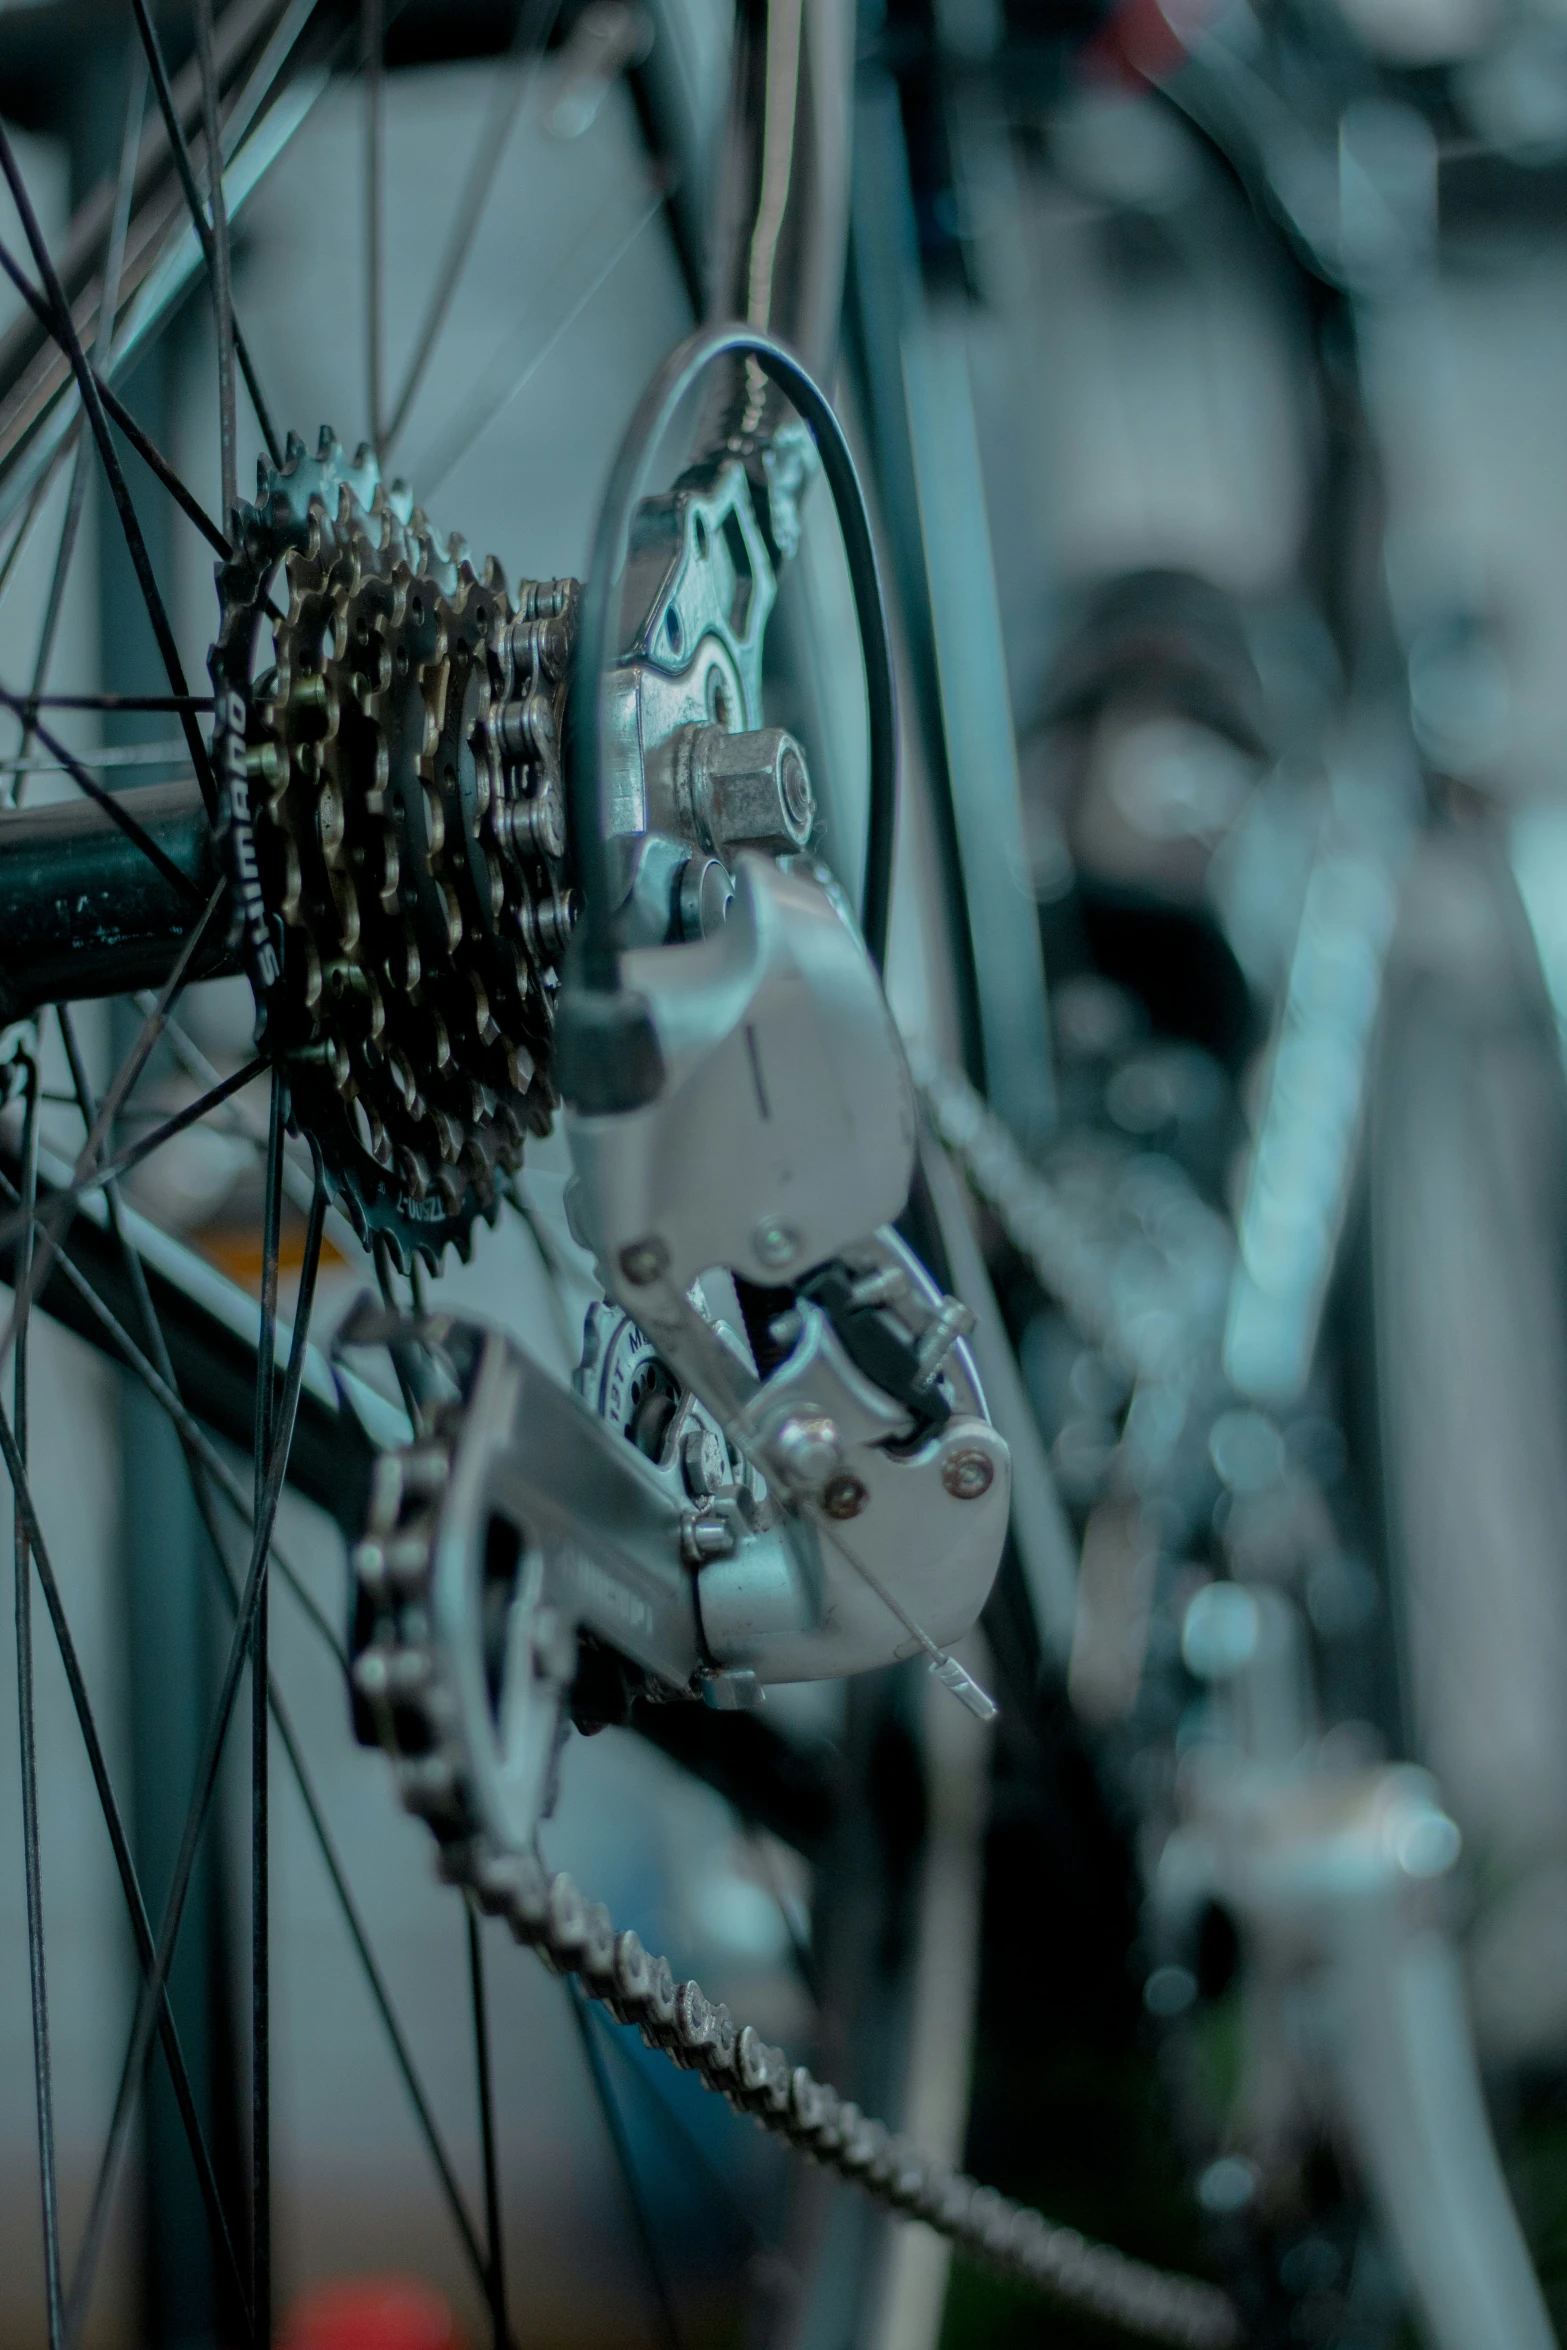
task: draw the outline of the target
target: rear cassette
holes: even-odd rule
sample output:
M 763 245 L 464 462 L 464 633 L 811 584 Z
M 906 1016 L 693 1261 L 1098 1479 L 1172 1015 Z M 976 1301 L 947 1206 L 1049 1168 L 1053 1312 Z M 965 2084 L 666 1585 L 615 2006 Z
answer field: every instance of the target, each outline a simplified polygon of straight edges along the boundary
M 218 567 L 221 631 L 208 659 L 217 700 L 213 753 L 223 792 L 222 833 L 263 1048 L 288 1064 L 294 1123 L 318 1140 L 334 1191 L 361 1236 L 405 1268 L 416 1253 L 435 1269 L 449 1243 L 467 1256 L 475 1217 L 495 1219 L 503 1179 L 520 1165 L 526 1135 L 547 1132 L 557 1099 L 553 1076 L 554 995 L 574 908 L 567 880 L 560 732 L 578 589 L 575 582 L 522 583 L 513 599 L 493 557 L 476 573 L 461 539 L 441 540 L 400 483 L 385 489 L 367 446 L 350 462 L 328 430 L 312 458 L 292 435 L 283 468 L 259 467 L 258 503 L 235 516 L 236 556 Z

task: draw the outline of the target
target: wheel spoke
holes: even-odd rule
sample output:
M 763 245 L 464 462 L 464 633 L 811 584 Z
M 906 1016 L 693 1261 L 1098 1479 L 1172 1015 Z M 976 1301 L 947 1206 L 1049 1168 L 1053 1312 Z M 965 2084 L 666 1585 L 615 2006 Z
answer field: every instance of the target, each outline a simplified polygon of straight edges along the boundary
M 223 160 L 218 128 L 218 103 L 211 0 L 197 0 L 194 11 L 196 48 L 200 69 L 211 232 L 210 273 L 217 339 L 220 434 L 221 515 L 230 524 L 238 502 L 235 372 L 235 327 L 233 307 L 229 226 L 223 188 Z
M 487 2290 L 487 2265 L 481 2244 L 379 1968 L 288 1717 L 274 1687 L 272 1698 L 273 1719 L 300 1793 L 371 1996 L 381 2018 L 392 2051 L 456 2227 L 481 2290 Z
M 53 2102 L 39 1840 L 31 1603 L 32 1565 L 26 1517 L 14 1477 L 15 1620 L 22 1824 L 41 2208 L 49 2350 L 59 2350 L 62 2336 L 62 2291 Z M 26 1298 L 37 1175 L 39 1089 L 36 1062 L 27 1063 L 22 1159 L 24 1231 L 20 1251 L 13 1404 L 18 1477 L 24 1474 L 28 1443 L 28 1383 L 30 1318 Z
M 101 1105 L 73 1169 L 72 1186 L 81 1185 L 97 1165 L 113 1123 L 157 1043 L 169 1010 L 182 991 L 193 959 L 226 893 L 221 882 L 214 890 L 201 917 L 187 935 L 167 980 Z M 28 1302 L 47 1278 L 55 1250 L 68 1229 L 79 1195 L 69 1186 L 52 1200 L 46 1213 L 38 1219 L 39 1246 L 30 1253 L 26 1276 L 16 1279 L 11 1313 L 0 1339 L 0 1361 L 5 1354 Z
M 203 902 L 199 891 L 124 805 L 122 795 L 107 792 L 36 716 L 36 703 L 0 685 L 0 704 L 24 720 L 24 743 L 28 726 L 49 753 L 58 771 L 66 773 L 82 792 L 95 803 L 165 876 L 197 907 Z M 18 763 L 5 761 L 7 769 Z
M 352 1894 L 274 1677 L 268 1677 L 271 1714 L 379 2018 L 461 2240 L 481 2289 L 488 2292 L 488 2265 Z M 123 1232 L 121 1237 L 162 1367 L 154 1367 L 64 1248 L 56 1251 L 57 1268 L 89 1306 L 127 1366 L 169 1416 L 185 1448 L 194 1474 L 211 1481 L 249 1529 L 252 1503 L 239 1477 L 184 1406 L 177 1392 L 139 1255 Z M 153 1958 L 153 1942 L 77 1661 L 47 1562 L 34 1541 L 41 1574 L 115 1850 L 146 1968 Z M 301 1578 L 273 1541 L 271 1567 L 280 1574 L 338 1666 L 346 1670 L 347 1658 L 338 1635 Z M 199 2134 L 191 2140 L 198 2162 L 205 2165 L 204 2188 L 215 2229 L 220 2229 L 242 2304 L 248 2308 L 248 2293 L 216 2194 Z M 208 1510 L 202 1509 L 220 1590 L 232 1613 L 240 1600 L 231 1567 Z M 195 2128 L 194 2110 L 176 2041 L 169 2059 L 187 2112 L 187 2132 Z M 67 1044 L 84 1119 L 94 1114 L 72 1036 Z M 173 2027 L 165 1990 L 163 2033 L 167 2052 Z M 0 1446 L 9 1432 L 0 1426 Z
M 163 487 L 220 556 L 227 558 L 232 552 L 231 545 L 101 373 L 90 365 L 88 369 L 107 418 L 117 427 Z M 8 249 L 0 242 L 0 266 L 45 330 L 69 356 L 69 348 L 57 329 L 54 315 Z M 52 459 L 38 489 L 46 492 L 56 470 L 70 450 L 80 429 L 78 422 Z M 182 690 L 168 699 L 168 706 L 181 712 L 203 706 L 201 700 Z
M 561 0 L 523 0 L 512 44 L 512 56 L 537 54 L 529 70 L 496 80 L 486 122 L 435 279 L 426 313 L 393 410 L 378 444 L 383 460 L 396 442 L 422 382 L 464 270 L 503 155 L 517 121 L 535 87 L 547 44 L 560 12 Z
M 107 361 L 112 347 L 146 91 L 146 64 L 138 58 L 132 69 L 95 343 L 95 363 L 101 368 Z M 24 723 L 19 758 L 26 760 L 34 727 L 33 712 L 47 682 L 84 501 L 87 478 L 86 449 L 79 424 L 71 436 L 74 443 L 69 492 L 34 663 L 29 715 Z M 13 801 L 20 806 L 26 791 L 25 774 L 18 768 L 13 779 Z
M 493 2350 L 510 2350 L 510 2331 L 507 2317 L 504 2248 L 498 2161 L 494 2126 L 493 2089 L 481 1922 L 471 1902 L 465 1905 L 470 1997 L 474 2036 L 475 2064 L 483 2172 L 487 2252 L 486 2289 L 491 2318 Z
M 133 0 L 133 7 L 176 168 L 211 280 L 217 283 L 216 236 L 197 187 L 186 138 L 173 101 L 172 90 L 156 30 L 145 0 Z M 273 464 L 282 465 L 283 455 L 245 340 L 233 315 L 231 300 L 226 306 L 232 327 L 234 353 L 242 372 Z M 208 158 L 209 178 L 216 188 L 223 168 L 220 144 Z M 221 192 L 215 201 L 221 206 Z
M 256 1590 L 251 1641 L 251 1923 L 252 1939 L 251 2148 L 252 2194 L 251 2217 L 252 2301 L 257 2339 L 271 2341 L 269 1808 L 268 1688 L 269 1674 L 269 1576 L 263 1556 Z M 275 1432 L 275 1367 L 284 1130 L 286 1114 L 285 1085 L 281 1066 L 273 1068 L 263 1207 L 263 1246 L 254 1438 L 255 1516 L 260 1521 Z
M 635 2052 L 596 2005 L 589 2012 L 589 2019 L 601 2042 L 619 2061 L 622 2073 L 660 2123 L 692 2169 L 700 2173 L 714 2201 L 726 2211 L 739 2235 L 754 2249 L 768 2249 L 769 2240 L 737 2199 L 729 2182 L 724 2178 L 690 2129 L 644 2069 Z
M 478 404 L 428 471 L 425 495 L 433 493 L 483 434 L 525 388 L 596 297 L 637 239 L 662 209 L 666 199 L 662 192 L 645 207 L 528 362 L 503 392 Z M 571 264 L 560 274 L 568 283 L 575 274 Z
M 50 1222 L 59 1208 L 73 1209 L 90 1193 L 121 1180 L 129 1172 L 236 1093 L 265 1073 L 269 1065 L 264 1057 L 255 1058 L 198 1099 L 158 1125 L 154 1131 L 120 1153 L 108 1166 L 100 1166 L 56 1193 L 44 1223 L 52 1245 L 58 1244 Z M 0 1248 L 5 1245 L 32 1220 L 26 1210 L 20 1210 L 0 1225 Z M 21 1326 L 19 1311 L 15 1326 Z
M 56 1252 L 60 1268 L 99 1319 L 127 1365 L 168 1414 L 184 1448 L 220 1589 L 231 1611 L 237 1610 L 240 1595 L 212 1513 L 209 1480 L 248 1525 L 252 1503 L 239 1478 L 183 1405 L 140 1257 L 124 1231 L 116 1188 L 110 1184 L 105 1195 L 156 1363 L 143 1353 L 64 1250 Z M 487 2290 L 489 2273 L 384 1984 L 378 1970 L 274 1677 L 267 1673 L 269 1707 L 358 1958 L 457 2227 L 481 2283 Z M 348 1665 L 342 1642 L 317 1601 L 273 1542 L 271 1560 L 341 1670 Z M 90 1127 L 97 1114 L 66 1006 L 56 1008 L 81 1116 Z M 219 2206 L 214 2224 L 222 2227 L 226 2252 L 248 2312 L 248 2299 Z M 144 1912 L 138 1908 L 144 1965 L 151 1960 L 152 1943 Z M 274 1349 L 263 1345 L 257 1355 L 264 1361 Z
M 416 1435 L 423 1435 L 426 1425 L 417 1346 L 393 1340 L 388 1349 L 404 1407 Z M 389 1313 L 400 1317 L 405 1312 L 395 1293 L 389 1245 L 385 1234 L 373 1235 L 372 1255 L 382 1300 Z M 414 1295 L 413 1275 L 409 1274 L 410 1298 Z
M 104 2153 L 69 2298 L 65 2341 L 73 2346 L 81 2338 L 130 2114 L 147 2055 L 158 2004 L 173 1958 L 203 1828 L 207 1818 L 242 1673 L 250 1653 L 256 1605 L 291 1443 L 304 1369 L 326 1203 L 324 1173 L 318 1169 L 318 1186 L 308 1230 L 276 1444 L 268 1469 L 258 1520 L 253 1528 L 250 1560 L 236 1615 L 220 1689 L 184 1827 L 152 1966 L 141 1990 Z
M 383 250 L 384 158 L 384 0 L 360 0 L 361 66 L 365 92 L 365 276 L 367 400 L 372 442 L 379 458 L 382 451 Z
M 111 693 L 35 693 L 23 698 L 28 709 L 55 709 L 151 713 L 164 714 L 184 711 L 211 712 L 214 706 L 212 696 L 138 695 Z
M 181 662 L 138 519 L 113 442 L 95 374 L 88 362 L 4 126 L 0 123 L 0 162 L 28 240 L 52 316 L 51 329 L 69 358 L 105 470 L 171 689 L 182 697 L 189 693 Z M 193 713 L 184 712 L 184 731 L 212 818 L 217 816 L 216 789 L 206 751 Z M 12 264 L 7 273 L 20 277 Z
M 174 767 L 188 772 L 188 756 L 182 738 L 170 741 L 118 744 L 82 752 L 75 762 L 90 773 L 137 768 Z M 70 773 L 64 758 L 31 754 L 25 759 L 15 755 L 0 759 L 0 771 L 11 774 Z M 27 713 L 34 708 L 29 696 L 15 696 L 18 713 Z M 190 884 L 196 904 L 203 902 Z
M 233 552 L 231 542 L 195 497 L 113 389 L 100 377 L 95 377 L 105 411 L 168 494 L 220 557 L 227 559 Z M 180 710 L 200 706 L 196 699 L 183 691 L 169 705 Z
M 176 1021 L 166 1020 L 163 1034 L 171 1054 L 183 1071 L 204 1087 L 214 1087 L 223 1082 L 220 1072 Z M 310 1177 L 285 1155 L 283 1166 L 283 1183 L 286 1196 L 306 1214 L 309 1209 L 313 1188 Z M 225 1106 L 224 1122 L 231 1131 L 258 1146 L 265 1143 L 267 1127 L 252 1121 L 241 1102 L 235 1100 Z M 145 991 L 137 991 L 130 1000 L 145 1013 L 152 1009 L 155 999 Z
M 56 1268 L 87 1305 L 127 1367 L 169 1417 L 186 1450 L 231 1507 L 247 1532 L 253 1527 L 252 1500 L 227 1460 L 220 1454 L 180 1399 L 145 1279 L 145 1269 L 118 1216 L 115 1191 L 107 1195 L 132 1287 L 151 1330 L 157 1362 L 141 1349 L 67 1249 L 55 1249 Z M 299 1574 L 274 1542 L 271 1547 L 272 1568 L 280 1575 L 336 1664 L 346 1670 L 348 1659 L 341 1638 Z M 0 1176 L 0 1194 L 14 1200 L 20 1195 Z
M 682 2350 L 672 2295 L 624 2127 L 588 2015 L 586 1999 L 573 1977 L 565 1979 L 568 2001 L 585 2056 L 594 2093 L 602 2115 L 632 2219 L 652 2303 L 655 2325 L 663 2350 Z
M 10 1421 L 0 1406 L 0 1450 L 13 1483 L 33 1562 L 44 1596 L 110 1840 L 143 1970 L 150 1968 L 154 1952 L 152 1934 L 123 1819 L 114 1791 L 79 1657 Z M 243 2304 L 245 2286 L 220 2198 L 210 2154 L 202 2137 L 190 2079 L 165 1989 L 160 2000 L 159 2033 L 213 2231 L 223 2248 Z

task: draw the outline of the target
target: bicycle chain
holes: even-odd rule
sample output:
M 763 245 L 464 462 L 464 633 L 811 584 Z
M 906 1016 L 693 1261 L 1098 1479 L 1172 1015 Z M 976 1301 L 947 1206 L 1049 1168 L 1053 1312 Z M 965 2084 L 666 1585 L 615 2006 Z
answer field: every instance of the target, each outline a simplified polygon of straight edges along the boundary
M 550 1874 L 532 1857 L 493 1854 L 478 1844 L 442 1847 L 442 1876 L 470 1891 L 486 1914 L 500 1917 L 555 1973 L 570 1974 L 621 2023 L 636 2025 L 645 2041 L 810 2159 L 829 2167 L 895 2213 L 926 2222 L 971 2257 L 1000 2272 L 1150 2339 L 1206 2350 L 1221 2350 L 1241 2339 L 1237 2312 L 1220 2289 L 1157 2269 L 1060 2226 L 970 2178 L 869 2117 L 748 2025 L 737 2026 L 725 2005 L 709 2001 L 694 1980 L 676 1982 L 667 1958 L 647 1953 L 634 1931 L 617 1931 L 604 1905 L 586 1901 L 568 1874 Z
M 706 1996 L 694 1979 L 677 1983 L 667 1959 L 647 1952 L 634 1932 L 616 1930 L 605 1907 L 585 1900 L 568 1875 L 548 1876 L 538 1859 L 495 1848 L 480 1825 L 456 1728 L 460 1700 L 442 1672 L 431 1601 L 433 1510 L 449 1475 L 449 1446 L 438 1430 L 380 1457 L 367 1534 L 352 1555 L 356 1593 L 353 1683 L 357 1734 L 389 1752 L 404 1805 L 436 1834 L 441 1876 L 468 1891 L 487 1914 L 498 1916 L 556 1972 L 572 1974 L 622 2022 L 639 2026 L 644 2040 L 809 2158 L 835 2170 L 895 2213 L 925 2221 L 976 2260 L 1138 2334 L 1195 2350 L 1222 2350 L 1239 2339 L 1239 2321 L 1230 2300 L 1217 2288 L 1161 2271 L 1093 2242 L 984 2186 L 868 2116 Z

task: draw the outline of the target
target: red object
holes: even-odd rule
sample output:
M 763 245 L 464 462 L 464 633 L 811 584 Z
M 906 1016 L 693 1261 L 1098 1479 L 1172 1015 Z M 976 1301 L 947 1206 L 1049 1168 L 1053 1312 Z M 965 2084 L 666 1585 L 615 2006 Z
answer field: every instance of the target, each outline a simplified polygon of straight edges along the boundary
M 1085 47 L 1085 63 L 1091 76 L 1097 73 L 1113 81 L 1158 83 L 1182 64 L 1188 45 L 1201 33 L 1212 11 L 1207 0 L 1121 0 Z
M 451 2306 L 441 2293 L 414 2277 L 382 2275 L 328 2281 L 310 2288 L 292 2305 L 283 2336 L 283 2350 L 464 2350 Z

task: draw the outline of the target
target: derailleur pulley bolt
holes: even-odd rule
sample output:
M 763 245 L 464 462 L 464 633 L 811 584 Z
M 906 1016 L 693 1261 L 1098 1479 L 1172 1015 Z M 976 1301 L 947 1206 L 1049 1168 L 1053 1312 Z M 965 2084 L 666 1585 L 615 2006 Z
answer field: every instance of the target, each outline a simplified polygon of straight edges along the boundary
M 994 1480 L 994 1466 L 989 1454 L 977 1446 L 962 1446 L 952 1450 L 942 1463 L 942 1481 L 945 1491 L 954 1499 L 965 1501 L 978 1499 L 988 1492 Z
M 778 1217 L 766 1216 L 757 1224 L 752 1236 L 752 1248 L 759 1262 L 772 1270 L 782 1270 L 792 1263 L 800 1253 L 800 1238 L 791 1226 Z
M 863 1512 L 870 1498 L 867 1486 L 851 1472 L 842 1471 L 829 1479 L 822 1493 L 822 1506 L 826 1514 L 835 1520 L 848 1521 Z

